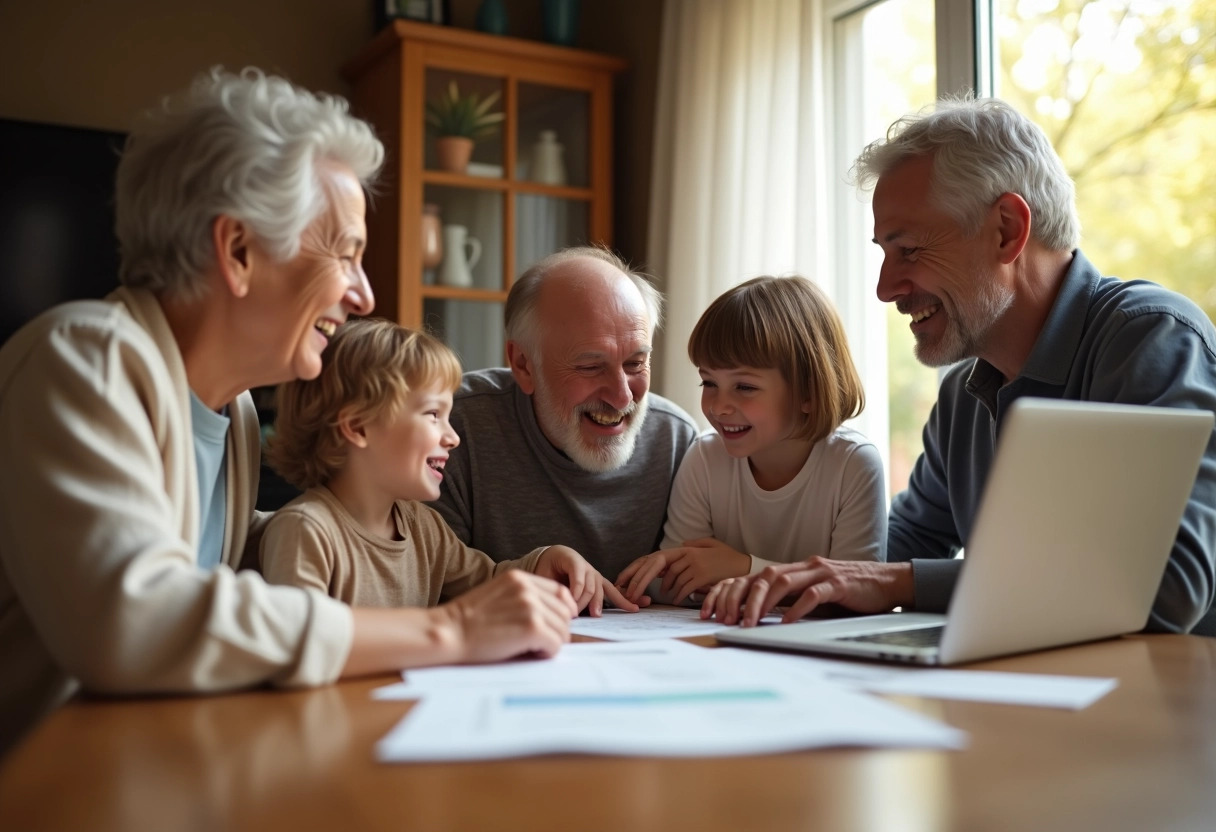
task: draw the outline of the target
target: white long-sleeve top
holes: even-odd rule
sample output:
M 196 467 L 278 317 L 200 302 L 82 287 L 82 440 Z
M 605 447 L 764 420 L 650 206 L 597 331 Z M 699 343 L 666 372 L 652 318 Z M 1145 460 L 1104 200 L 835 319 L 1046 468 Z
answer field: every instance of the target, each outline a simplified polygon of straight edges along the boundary
M 790 563 L 816 555 L 843 560 L 884 560 L 887 514 L 882 460 L 875 446 L 856 430 L 842 427 L 815 444 L 805 464 L 794 479 L 778 490 L 766 491 L 757 485 L 746 458 L 737 459 L 729 455 L 720 436 L 712 431 L 699 436 L 685 456 L 675 477 L 664 530 L 663 549 L 676 548 L 689 540 L 712 537 L 752 557 L 752 575 L 771 563 Z

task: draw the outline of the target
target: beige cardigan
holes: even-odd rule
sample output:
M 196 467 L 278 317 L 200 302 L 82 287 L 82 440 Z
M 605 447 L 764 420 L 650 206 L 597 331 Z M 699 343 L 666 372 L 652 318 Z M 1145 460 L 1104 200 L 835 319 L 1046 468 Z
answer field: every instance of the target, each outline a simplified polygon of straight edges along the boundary
M 187 381 L 181 356 L 156 298 L 148 292 L 122 288 L 103 301 L 74 302 L 51 310 L 13 336 L 0 352 L 0 571 L 0 751 L 80 686 L 106 693 L 221 691 L 269 682 L 286 686 L 321 684 L 337 678 L 349 652 L 353 629 L 350 609 L 320 592 L 268 585 L 255 571 L 237 572 L 253 522 L 259 463 L 258 425 L 248 392 L 231 403 L 223 563 L 213 573 L 197 569 L 199 503 Z

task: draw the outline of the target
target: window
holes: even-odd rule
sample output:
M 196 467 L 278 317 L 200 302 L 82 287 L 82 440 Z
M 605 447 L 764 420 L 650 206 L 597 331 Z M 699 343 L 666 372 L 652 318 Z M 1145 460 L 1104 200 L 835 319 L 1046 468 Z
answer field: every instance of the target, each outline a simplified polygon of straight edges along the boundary
M 844 173 L 864 144 L 883 134 L 893 120 L 932 101 L 938 94 L 934 0 L 889 0 L 869 5 L 841 4 L 832 16 L 831 34 L 833 112 L 835 117 L 833 168 Z M 868 198 L 863 198 L 839 175 L 835 214 L 845 232 L 836 236 L 836 261 L 850 275 L 854 303 L 861 305 L 874 323 L 865 329 L 869 339 L 884 341 L 885 379 L 867 379 L 867 409 L 886 408 L 885 418 L 870 414 L 869 431 L 889 463 L 888 488 L 891 495 L 905 488 L 911 467 L 921 450 L 921 429 L 936 396 L 937 372 L 916 362 L 913 352 L 913 340 L 905 318 L 890 305 L 879 302 L 874 293 L 882 252 L 871 244 L 872 224 Z

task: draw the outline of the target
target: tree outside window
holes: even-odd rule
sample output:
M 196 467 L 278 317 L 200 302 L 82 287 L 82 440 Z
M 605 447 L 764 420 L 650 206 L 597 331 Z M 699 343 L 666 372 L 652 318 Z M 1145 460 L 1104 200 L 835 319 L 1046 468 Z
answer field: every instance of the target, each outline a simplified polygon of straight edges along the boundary
M 1212 318 L 1216 312 L 1216 0 L 1001 0 L 995 23 L 998 46 L 997 93 L 1043 127 L 1076 183 L 1085 252 L 1101 271 L 1124 279 L 1147 278 L 1189 296 Z

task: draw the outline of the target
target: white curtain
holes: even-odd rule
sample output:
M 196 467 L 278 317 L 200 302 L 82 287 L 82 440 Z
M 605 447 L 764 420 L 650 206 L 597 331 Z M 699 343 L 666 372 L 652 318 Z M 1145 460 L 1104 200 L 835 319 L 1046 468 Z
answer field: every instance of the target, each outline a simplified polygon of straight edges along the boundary
M 821 0 L 666 0 L 662 33 L 649 244 L 651 269 L 665 281 L 668 315 L 656 358 L 656 389 L 700 419 L 698 377 L 686 356 L 687 339 L 698 317 L 713 299 L 739 282 L 761 274 L 801 274 L 817 282 L 832 297 L 842 315 L 867 393 L 867 409 L 854 425 L 873 440 L 887 459 L 887 412 L 885 338 L 881 317 L 872 314 L 872 280 L 846 276 L 837 265 L 832 243 L 839 231 L 828 209 L 845 173 L 832 163 L 825 68 L 825 24 Z

